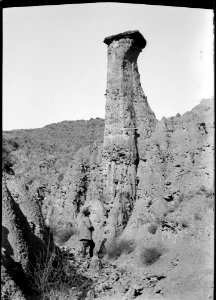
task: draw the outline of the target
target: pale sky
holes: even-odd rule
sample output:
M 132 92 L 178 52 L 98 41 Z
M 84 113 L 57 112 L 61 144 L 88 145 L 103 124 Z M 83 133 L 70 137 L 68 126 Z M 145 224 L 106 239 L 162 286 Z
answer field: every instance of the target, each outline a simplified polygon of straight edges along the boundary
M 138 67 L 141 79 L 141 84 L 150 106 L 158 119 L 184 113 L 199 103 L 202 98 L 212 98 L 214 93 L 213 48 L 213 10 L 136 4 L 110 3 L 102 3 L 78 4 L 9 8 L 3 9 L 3 130 L 39 128 L 49 124 L 69 120 L 88 119 L 97 117 L 105 118 L 105 98 L 107 67 L 107 45 L 103 43 L 105 37 L 129 30 L 139 30 L 147 41 L 146 47 L 140 54 L 138 61 Z

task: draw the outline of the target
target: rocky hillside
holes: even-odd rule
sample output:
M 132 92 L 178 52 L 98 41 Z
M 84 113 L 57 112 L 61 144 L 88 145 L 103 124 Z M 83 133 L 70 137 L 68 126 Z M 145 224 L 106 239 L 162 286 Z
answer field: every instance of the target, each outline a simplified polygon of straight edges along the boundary
M 34 179 L 28 174 L 32 173 L 36 174 L 49 172 L 49 168 L 56 169 L 56 172 L 61 172 L 61 167 L 64 169 L 73 159 L 73 157 L 79 148 L 92 144 L 96 140 L 103 142 L 104 120 L 98 118 L 87 121 L 82 120 L 78 121 L 64 121 L 59 123 L 48 125 L 39 129 L 23 130 L 5 131 L 3 134 L 3 150 L 10 152 L 16 150 L 11 158 L 13 161 L 13 166 L 16 171 L 16 174 L 22 176 L 29 176 L 29 180 Z M 28 172 L 32 167 L 39 169 L 32 172 Z
M 58 189 L 64 176 L 65 171 L 67 167 L 73 164 L 74 157 L 77 150 L 82 148 L 97 141 L 101 143 L 103 139 L 103 133 L 104 121 L 100 119 L 86 121 L 65 121 L 58 124 L 52 124 L 40 129 L 24 130 L 16 130 L 3 133 L 3 165 L 3 193 L 2 197 L 3 201 L 3 207 L 2 274 L 3 283 L 2 288 L 2 299 L 32 299 L 34 292 L 29 281 L 29 270 L 35 265 L 35 256 L 39 252 L 39 258 L 44 249 L 50 249 L 51 243 L 48 229 L 45 224 L 45 215 L 42 214 L 43 210 L 43 201 L 46 195 L 51 193 L 55 188 Z
M 19 232 L 19 224 L 9 217 L 11 209 L 18 216 L 16 205 L 27 220 L 26 226 L 31 223 L 36 227 L 35 236 L 46 244 L 45 229 L 49 228 L 53 231 L 56 244 L 61 245 L 57 232 L 67 227 L 71 222 L 73 235 L 64 244 L 73 258 L 70 262 L 80 275 L 91 280 L 91 290 L 85 292 L 85 299 L 125 299 L 165 299 L 169 300 L 197 299 L 201 300 L 211 298 L 213 289 L 213 245 L 214 193 L 213 179 L 214 129 L 213 100 L 207 99 L 185 114 L 157 120 L 141 87 L 137 63 L 137 57 L 146 45 L 146 41 L 138 31 L 130 31 L 118 35 L 109 37 L 104 40 L 108 47 L 108 66 L 106 98 L 106 113 L 105 122 L 101 119 L 92 119 L 88 121 L 67 121 L 31 130 L 16 130 L 3 133 L 3 155 L 5 214 L 5 226 L 9 233 L 9 244 L 18 238 L 11 239 L 14 225 Z M 79 259 L 81 245 L 78 238 L 78 225 L 82 208 L 89 206 L 94 229 L 95 255 L 89 264 Z M 22 229 L 17 244 L 26 243 L 25 251 L 31 243 L 26 241 Z M 77 295 L 73 294 L 74 299 L 84 299 Z
M 12 176 L 9 184 L 11 191 L 14 198 L 33 196 L 40 202 L 44 199 L 45 195 L 50 194 L 54 188 L 60 186 L 66 170 L 73 164 L 74 158 L 77 151 L 97 141 L 101 143 L 103 140 L 104 120 L 98 118 L 87 121 L 65 121 L 60 123 L 48 125 L 40 129 L 7 131 L 3 133 L 3 159 L 7 160 L 9 166 L 13 164 L 13 170 L 16 176 Z
M 126 283 L 130 280 L 130 293 L 134 294 L 137 288 L 142 289 L 144 294 L 151 296 L 155 293 L 162 295 L 171 295 L 180 284 L 178 298 L 171 299 L 193 299 L 191 295 L 195 294 L 197 299 L 205 299 L 202 286 L 195 292 L 196 285 L 207 279 L 206 288 L 211 295 L 208 278 L 212 271 L 213 246 L 214 191 L 213 186 L 213 152 L 214 148 L 213 137 L 213 100 L 203 100 L 193 110 L 182 115 L 163 119 L 157 122 L 154 132 L 143 144 L 139 158 L 137 199 L 133 207 L 131 215 L 123 233 L 122 238 L 138 245 L 132 254 L 123 254 L 109 269 L 109 276 L 103 276 L 104 283 L 99 284 L 99 295 L 106 294 L 110 288 L 105 288 L 105 282 L 109 286 L 112 277 L 123 277 L 123 287 L 120 288 L 117 279 L 115 288 L 110 290 L 116 294 L 109 299 L 117 299 L 117 294 L 126 295 L 129 291 Z M 28 208 L 28 199 L 33 196 L 42 206 L 45 220 L 50 207 L 52 207 L 50 220 L 62 225 L 71 220 L 75 225 L 78 215 L 77 204 L 81 207 L 87 203 L 91 206 L 91 220 L 98 231 L 93 240 L 100 241 L 104 238 L 101 229 L 107 223 L 106 211 L 101 203 L 105 203 L 103 196 L 102 177 L 102 145 L 104 126 L 104 121 L 100 119 L 87 121 L 66 122 L 71 129 L 75 125 L 72 132 L 76 132 L 77 123 L 82 124 L 83 134 L 79 127 L 85 146 L 82 146 L 81 141 L 68 134 L 68 138 L 62 144 L 57 140 L 67 132 L 71 132 L 62 123 L 50 125 L 40 129 L 5 132 L 3 146 L 6 161 L 10 162 L 14 171 L 7 179 L 7 185 L 17 203 L 21 202 L 21 207 L 26 206 L 25 215 Z M 131 266 L 139 262 L 141 249 L 153 245 L 166 247 L 166 251 L 159 264 L 155 264 L 156 271 L 150 267 L 151 272 L 144 276 L 142 268 L 138 272 Z M 75 234 L 67 243 L 68 247 L 77 253 L 81 247 Z M 192 294 L 184 291 L 187 280 L 191 279 L 192 273 L 199 277 L 189 288 Z M 57 146 L 53 149 L 49 144 L 50 135 Z M 56 156 L 55 163 L 48 164 L 51 155 Z M 77 149 L 69 154 L 70 145 Z M 47 165 L 44 170 L 40 165 L 41 161 Z M 91 141 L 89 131 L 95 133 Z M 153 288 L 151 282 L 153 276 L 155 280 Z M 93 124 L 93 128 L 85 125 L 89 123 Z M 30 145 L 35 145 L 30 152 Z M 124 277 L 120 274 L 124 269 Z M 36 216 L 28 217 L 34 220 Z M 163 280 L 157 279 L 164 276 Z M 49 128 L 55 128 L 54 132 Z M 62 149 L 68 149 L 65 153 Z M 173 283 L 170 287 L 170 279 Z M 138 280 L 139 275 L 143 278 Z

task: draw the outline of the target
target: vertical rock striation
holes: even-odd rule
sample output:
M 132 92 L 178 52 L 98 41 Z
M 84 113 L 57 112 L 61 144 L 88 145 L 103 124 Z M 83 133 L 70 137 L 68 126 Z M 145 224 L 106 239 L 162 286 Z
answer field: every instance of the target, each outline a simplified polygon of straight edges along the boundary
M 29 189 L 29 188 L 23 179 L 18 178 L 14 175 L 9 175 L 11 176 L 7 176 L 6 181 L 7 188 L 15 202 L 18 204 L 24 216 L 26 216 L 28 223 L 34 227 L 34 234 L 40 239 L 45 242 L 46 242 L 48 238 L 44 220 L 41 210 L 41 205 L 35 192 L 30 190 Z
M 143 139 L 149 137 L 156 122 L 156 119 L 148 104 L 140 83 L 140 78 L 137 65 L 137 59 L 139 54 L 146 45 L 144 37 L 137 31 L 130 31 L 105 38 L 104 43 L 108 44 L 107 90 L 106 88 L 106 111 L 105 122 L 104 143 L 102 159 L 103 173 L 103 187 L 104 201 L 107 206 L 109 211 L 107 232 L 113 236 L 120 234 L 126 225 L 132 211 L 134 202 L 136 198 L 136 193 L 137 179 L 136 175 L 139 162 L 139 149 Z
M 26 216 L 25 216 L 20 208 L 18 203 L 15 202 L 9 190 L 8 190 L 6 182 L 7 174 L 3 173 L 2 190 L 2 246 L 3 250 L 2 261 L 2 297 L 8 293 L 12 294 L 10 299 L 25 299 L 25 295 L 31 292 L 30 284 L 28 277 L 29 272 L 34 267 L 35 259 L 40 251 L 45 249 L 45 243 L 32 232 Z
M 32 233 L 31 229 L 26 217 L 22 212 L 18 204 L 14 200 L 10 192 L 7 187 L 5 177 L 7 177 L 3 174 L 2 199 L 2 223 L 3 227 L 2 232 L 3 233 L 2 240 L 2 245 L 15 261 L 20 263 L 24 271 L 26 271 L 31 263 L 32 256 L 33 252 L 37 253 L 37 251 L 45 247 L 45 243 Z

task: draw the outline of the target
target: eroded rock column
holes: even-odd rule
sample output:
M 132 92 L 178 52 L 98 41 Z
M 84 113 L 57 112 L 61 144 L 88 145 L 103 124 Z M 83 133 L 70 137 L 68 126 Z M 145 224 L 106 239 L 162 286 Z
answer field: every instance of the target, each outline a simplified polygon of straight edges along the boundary
M 106 110 L 105 123 L 104 144 L 102 161 L 103 169 L 103 189 L 104 201 L 108 208 L 108 224 L 106 232 L 114 236 L 120 234 L 126 225 L 132 211 L 134 202 L 136 198 L 137 175 L 137 170 L 139 162 L 139 139 L 148 137 L 151 124 L 155 122 L 155 117 L 148 104 L 140 83 L 140 78 L 137 65 L 137 59 L 142 49 L 146 46 L 146 42 L 143 36 L 137 31 L 130 31 L 105 38 L 104 42 L 108 45 L 107 89 L 106 90 Z

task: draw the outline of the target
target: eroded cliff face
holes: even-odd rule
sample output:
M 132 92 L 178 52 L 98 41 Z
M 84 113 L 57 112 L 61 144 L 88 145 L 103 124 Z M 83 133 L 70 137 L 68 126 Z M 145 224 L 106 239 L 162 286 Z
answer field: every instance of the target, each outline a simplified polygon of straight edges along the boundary
M 41 239 L 35 235 L 30 226 L 18 203 L 16 203 L 7 187 L 7 179 L 9 174 L 3 173 L 2 192 L 2 267 L 2 297 L 7 297 L 6 294 L 10 295 L 11 299 L 25 299 L 26 295 L 32 292 L 29 283 L 28 274 L 34 265 L 36 256 L 41 250 L 45 249 L 46 243 Z
M 158 122 L 150 138 L 146 139 L 142 146 L 142 151 L 140 151 L 140 161 L 137 173 L 137 177 L 139 182 L 137 189 L 137 197 L 133 212 L 124 233 L 125 237 L 139 239 L 145 236 L 152 236 L 148 232 L 148 228 L 150 224 L 156 224 L 161 228 L 163 235 L 169 233 L 171 239 L 182 231 L 181 223 L 183 219 L 191 223 L 196 213 L 204 214 L 204 207 L 209 203 L 199 194 L 212 193 L 214 188 L 213 182 L 214 139 L 213 100 L 204 100 L 191 111 L 175 117 L 165 118 Z
M 51 187 L 49 195 L 44 198 L 43 207 L 43 212 L 49 224 L 73 222 L 75 229 L 79 222 L 80 212 L 84 206 L 90 206 L 91 212 L 91 219 L 95 228 L 94 240 L 98 246 L 105 236 L 112 238 L 117 235 L 122 235 L 126 238 L 138 238 L 148 234 L 148 227 L 153 223 L 158 223 L 166 217 L 168 223 L 176 213 L 182 218 L 181 214 L 177 208 L 179 198 L 189 199 L 203 185 L 208 189 L 212 189 L 213 171 L 212 165 L 213 159 L 213 101 L 203 101 L 190 112 L 158 121 L 149 106 L 141 86 L 137 66 L 137 58 L 145 43 L 143 37 L 136 32 L 129 32 L 104 39 L 108 45 L 108 62 L 106 115 L 104 137 L 104 144 L 100 142 L 80 149 L 65 170 L 63 178 L 59 183 Z M 168 227 L 164 226 L 162 230 L 167 231 Z M 191 202 L 191 210 L 194 210 Z
M 47 248 L 49 237 L 48 231 L 45 225 L 41 209 L 40 204 L 36 202 L 33 196 L 29 191 L 26 184 L 17 178 L 13 168 L 13 164 L 9 153 L 10 152 L 3 148 L 3 162 L 2 167 L 3 171 L 2 184 L 2 251 L 2 259 L 2 282 L 1 286 L 3 299 L 28 299 L 29 296 L 33 294 L 32 286 L 30 282 L 29 274 L 32 273 L 36 263 L 36 257 Z
M 134 265 L 133 278 L 140 264 L 133 260 L 145 247 L 160 243 L 167 249 L 167 254 L 155 269 L 144 268 L 143 272 L 134 282 L 142 278 L 147 281 L 147 288 L 153 294 L 152 298 L 161 291 L 170 299 L 176 296 L 176 291 L 182 295 L 179 299 L 191 299 L 193 293 L 204 299 L 202 287 L 211 284 L 203 279 L 212 274 L 213 250 L 214 189 L 213 185 L 214 125 L 213 100 L 204 100 L 189 112 L 157 121 L 154 114 L 150 108 L 141 86 L 137 64 L 138 56 L 147 43 L 139 32 L 131 31 L 106 38 L 104 42 L 108 45 L 108 66 L 106 100 L 106 117 L 103 143 L 104 119 L 53 124 L 41 129 L 6 132 L 6 141 L 13 146 L 12 152 L 14 172 L 10 168 L 10 159 L 6 165 L 7 173 L 4 173 L 3 188 L 3 219 L 2 262 L 3 294 L 7 295 L 11 290 L 11 299 L 25 299 L 29 293 L 21 283 L 27 281 L 26 271 L 32 262 L 31 257 L 32 253 L 46 246 L 47 233 L 44 219 L 51 228 L 62 228 L 69 222 L 73 224 L 74 234 L 66 244 L 76 256 L 81 248 L 77 228 L 83 206 L 89 206 L 91 213 L 90 217 L 94 227 L 93 239 L 96 244 L 94 252 L 96 256 L 105 237 L 110 241 L 115 237 L 134 243 L 136 247 L 130 258 L 122 257 L 123 266 Z M 152 273 L 163 279 L 160 287 L 152 286 Z M 196 278 L 192 291 L 188 284 L 192 278 Z M 124 284 L 127 289 L 131 284 L 128 278 Z M 114 283 L 111 279 L 110 290 Z
M 140 78 L 137 65 L 137 60 L 138 56 L 147 43 L 142 35 L 137 31 L 131 31 L 106 38 L 104 41 L 108 46 L 107 86 L 106 93 L 106 116 L 102 159 L 103 179 L 103 202 L 109 206 L 106 234 L 113 236 L 121 234 L 129 219 L 132 212 L 134 203 L 136 199 L 137 187 L 137 171 L 139 163 L 139 152 L 142 141 L 149 137 L 156 124 L 156 119 L 148 104 L 140 83 Z
M 19 178 L 19 179 L 14 175 L 9 175 L 11 176 L 7 176 L 6 183 L 7 187 L 11 194 L 11 196 L 14 200 L 19 206 L 24 216 L 26 216 L 27 221 L 34 229 L 34 234 L 40 239 L 45 242 L 46 242 L 47 238 L 47 233 L 44 220 L 41 209 L 41 204 L 38 200 L 37 193 L 32 192 L 34 191 L 29 190 L 28 185 L 23 180 Z

